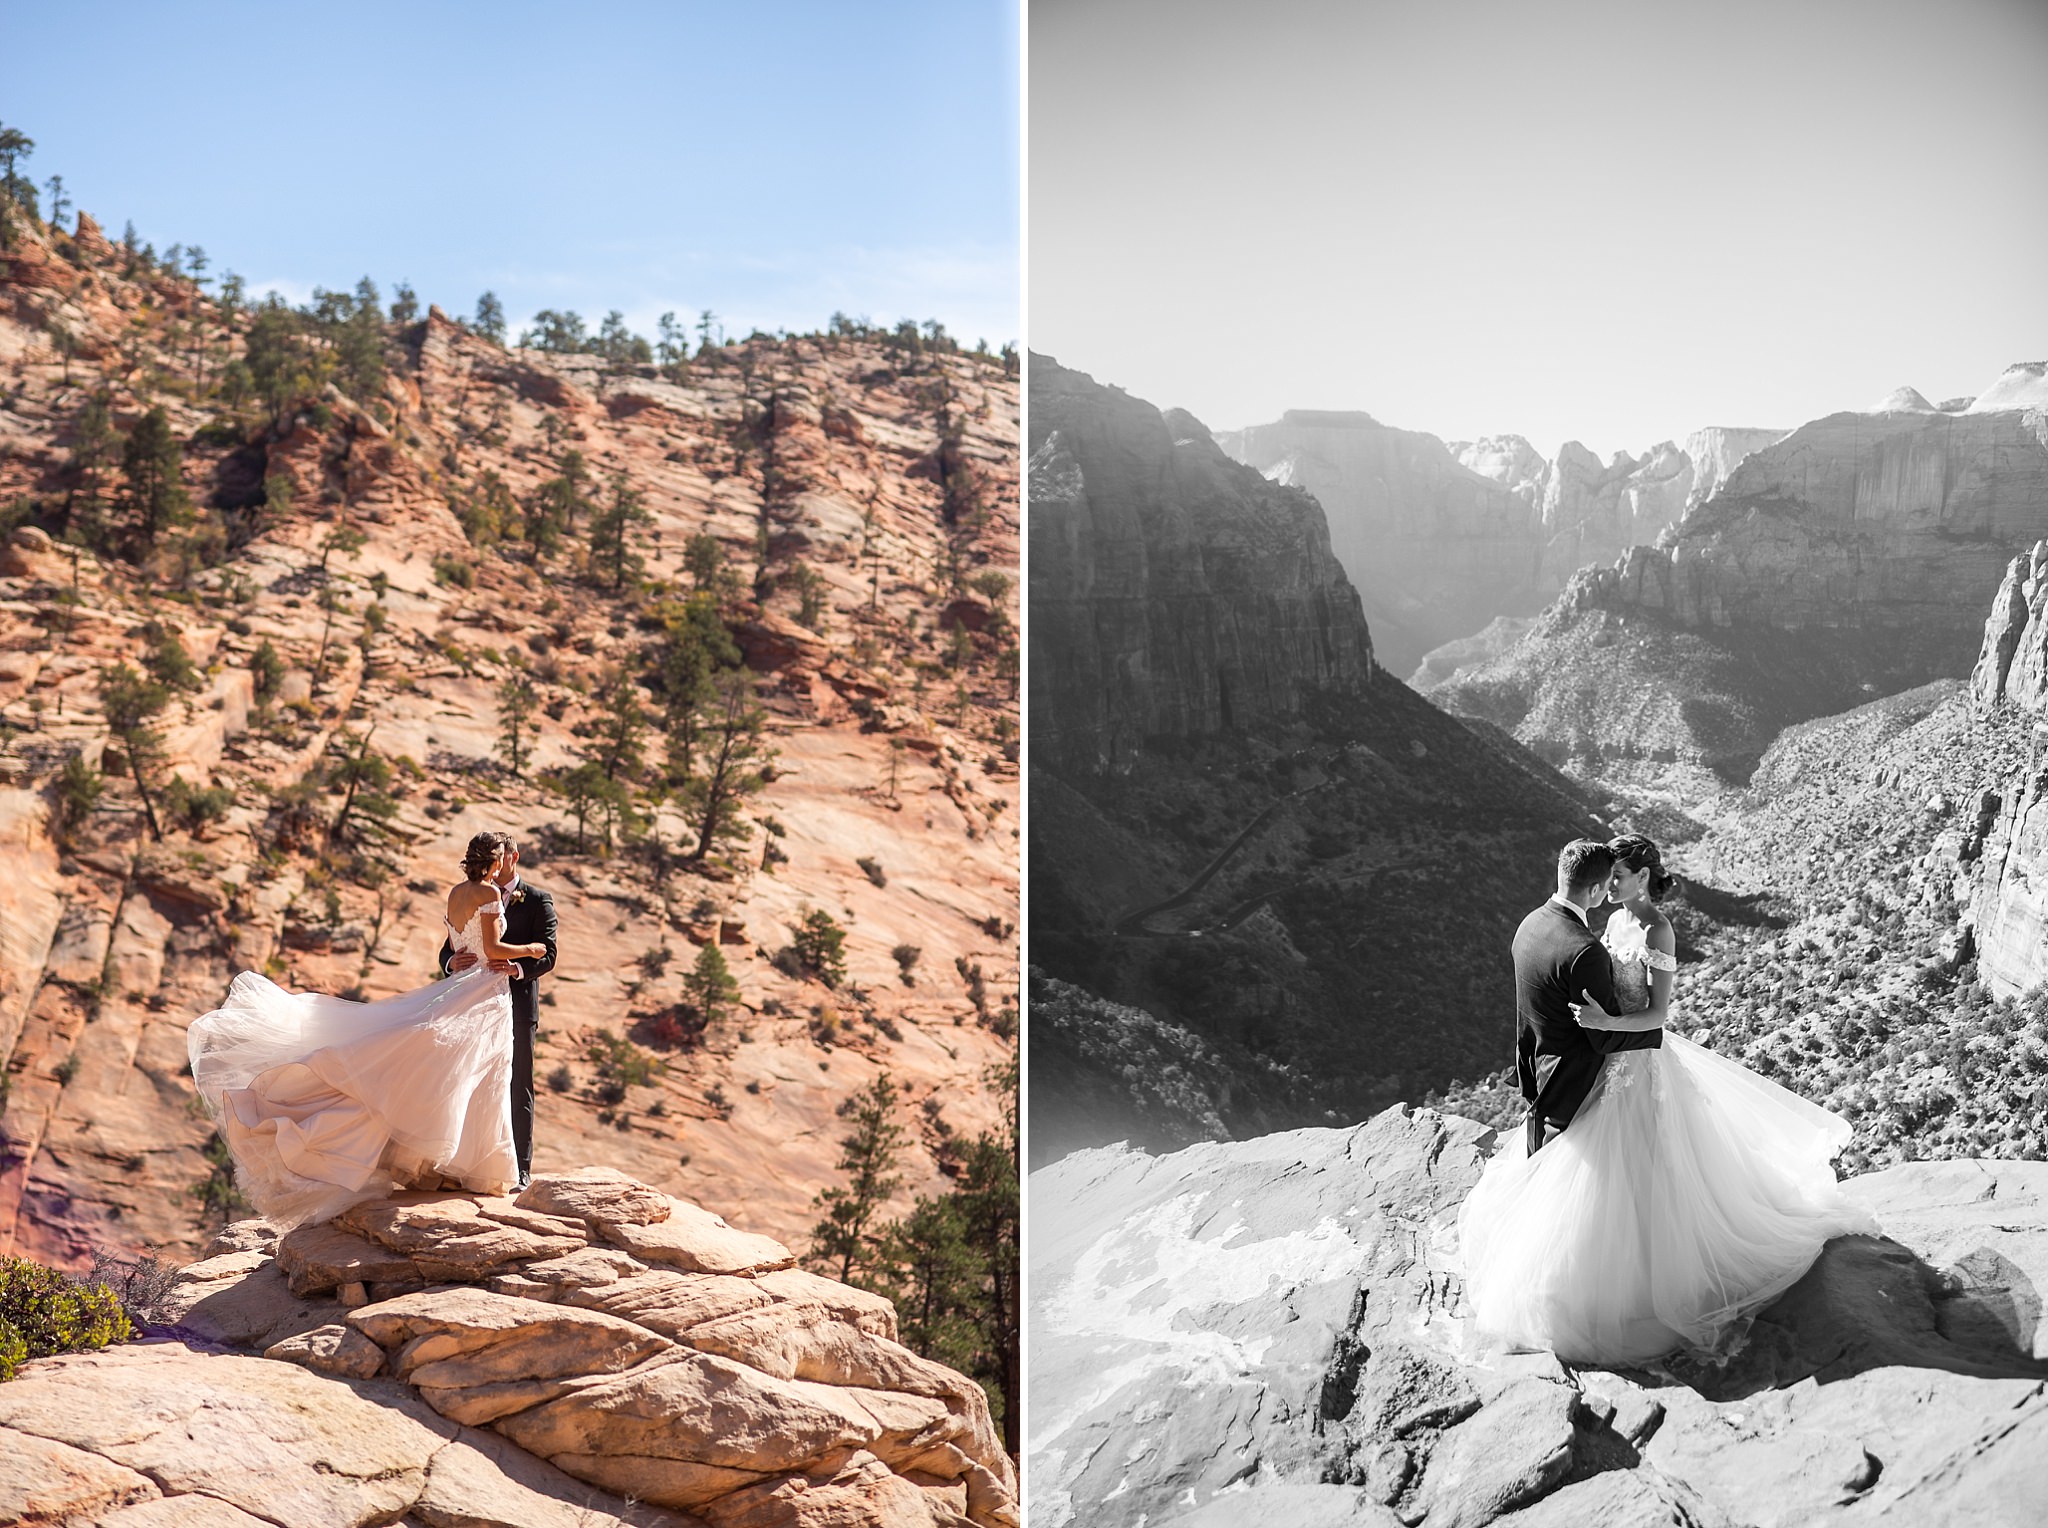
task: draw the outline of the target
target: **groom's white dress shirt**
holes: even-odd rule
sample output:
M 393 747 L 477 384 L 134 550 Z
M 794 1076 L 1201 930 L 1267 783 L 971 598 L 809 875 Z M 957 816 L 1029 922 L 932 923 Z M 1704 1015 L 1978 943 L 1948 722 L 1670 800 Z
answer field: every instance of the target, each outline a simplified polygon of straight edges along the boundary
M 1554 894 L 1547 900 L 1569 911 L 1584 925 L 1590 930 L 1590 924 L 1587 911 L 1560 895 Z

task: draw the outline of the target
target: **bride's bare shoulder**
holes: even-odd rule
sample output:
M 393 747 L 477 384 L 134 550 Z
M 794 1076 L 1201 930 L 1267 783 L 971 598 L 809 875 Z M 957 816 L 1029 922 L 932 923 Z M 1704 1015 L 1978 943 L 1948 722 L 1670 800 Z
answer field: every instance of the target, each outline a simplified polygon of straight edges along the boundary
M 462 928 L 479 907 L 490 906 L 498 900 L 496 888 L 488 882 L 472 882 L 464 881 L 451 886 L 446 899 L 446 920 L 457 929 Z

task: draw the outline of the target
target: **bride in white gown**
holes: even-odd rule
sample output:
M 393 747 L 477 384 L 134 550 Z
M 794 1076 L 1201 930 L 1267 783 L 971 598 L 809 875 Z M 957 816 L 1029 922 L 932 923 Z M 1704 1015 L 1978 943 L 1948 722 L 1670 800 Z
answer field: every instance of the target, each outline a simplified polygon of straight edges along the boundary
M 1878 1229 L 1839 1189 L 1830 1161 L 1851 1136 L 1845 1119 L 1666 1029 L 1660 1048 L 1611 1054 L 1567 1129 L 1531 1158 L 1523 1130 L 1503 1132 L 1504 1143 L 1459 1212 L 1459 1241 L 1469 1303 L 1481 1336 L 1513 1347 L 1549 1349 L 1568 1362 L 1621 1364 L 1649 1360 L 1683 1346 L 1711 1351 L 1740 1336 L 1749 1315 L 1782 1294 L 1811 1267 L 1828 1238 Z M 1641 1030 L 1664 1026 L 1671 1015 L 1676 965 L 1671 925 L 1651 901 L 1671 885 L 1654 842 L 1633 834 L 1609 844 L 1618 860 L 1608 897 L 1618 905 L 1603 933 L 1624 1015 L 1608 1015 L 1591 1003 L 1579 1017 L 1583 1027 Z
M 498 1194 L 519 1179 L 510 1114 L 512 1016 L 508 977 L 490 969 L 489 962 L 544 955 L 543 946 L 500 943 L 505 908 L 491 879 L 503 844 L 497 834 L 472 838 L 463 862 L 466 880 L 450 889 L 445 919 L 456 951 L 475 953 L 479 962 L 458 975 L 405 994 L 365 1004 L 323 994 L 288 992 L 253 971 L 236 975 L 224 1006 L 193 1021 L 187 1034 L 194 1084 L 233 1154 L 239 1185 L 259 1214 L 282 1226 L 326 1220 L 350 1205 L 404 1187 L 451 1179 L 464 1188 Z

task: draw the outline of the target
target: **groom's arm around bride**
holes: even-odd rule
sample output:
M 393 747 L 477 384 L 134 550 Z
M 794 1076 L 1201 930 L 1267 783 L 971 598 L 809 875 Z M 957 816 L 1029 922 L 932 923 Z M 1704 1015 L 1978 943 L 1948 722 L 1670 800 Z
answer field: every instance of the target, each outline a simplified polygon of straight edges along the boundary
M 1609 952 L 1591 932 L 1589 910 L 1604 899 L 1616 860 L 1604 844 L 1579 839 L 1559 853 L 1556 893 L 1524 919 L 1514 938 L 1513 956 L 1516 984 L 1516 1071 L 1520 1091 L 1529 1105 L 1526 1148 L 1533 1156 L 1552 1131 L 1565 1129 L 1594 1085 L 1608 1054 L 1659 1045 L 1659 1035 L 1580 1028 L 1572 1009 L 1591 1000 L 1610 1013 L 1619 1009 Z

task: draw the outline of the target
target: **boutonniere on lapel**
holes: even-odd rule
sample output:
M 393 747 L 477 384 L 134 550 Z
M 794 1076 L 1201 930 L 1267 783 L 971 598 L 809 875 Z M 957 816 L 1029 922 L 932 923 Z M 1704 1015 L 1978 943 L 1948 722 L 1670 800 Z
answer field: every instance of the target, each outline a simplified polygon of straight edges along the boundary
M 526 893 L 522 887 L 509 893 L 507 900 L 510 905 L 518 905 L 525 899 Z

